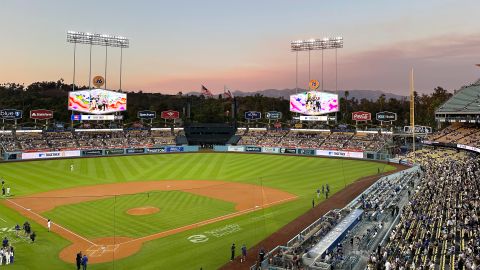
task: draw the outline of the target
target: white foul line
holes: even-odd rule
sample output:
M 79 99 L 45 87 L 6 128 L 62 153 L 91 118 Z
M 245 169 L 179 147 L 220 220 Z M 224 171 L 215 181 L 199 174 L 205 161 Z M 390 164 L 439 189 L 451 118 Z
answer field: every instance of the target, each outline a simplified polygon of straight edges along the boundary
M 296 199 L 297 197 L 288 198 L 269 203 L 259 207 L 254 207 L 236 212 L 217 217 L 210 219 L 201 221 L 193 224 L 189 224 L 184 226 L 165 231 L 142 237 L 133 239 L 125 242 L 119 243 L 118 245 L 126 244 L 137 241 L 147 238 L 153 237 L 156 235 L 160 235 L 167 234 L 171 232 L 176 231 L 182 232 L 185 228 L 195 228 L 204 225 L 208 225 L 217 221 L 222 221 L 230 218 L 239 216 L 243 214 L 253 212 L 264 208 L 267 206 L 281 203 L 285 201 Z
M 93 245 L 97 245 L 96 244 L 89 240 L 67 229 L 58 224 L 55 224 L 56 226 L 65 231 Z M 42 219 L 46 221 L 48 220 L 44 217 L 32 211 L 30 210 L 32 209 L 28 209 L 17 203 L 9 199 L 6 200 L 31 213 L 32 213 Z

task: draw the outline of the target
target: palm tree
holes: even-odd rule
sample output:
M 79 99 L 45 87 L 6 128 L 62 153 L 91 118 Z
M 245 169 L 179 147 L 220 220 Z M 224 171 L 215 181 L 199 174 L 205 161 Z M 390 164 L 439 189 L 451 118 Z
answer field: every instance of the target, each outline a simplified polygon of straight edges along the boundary
M 344 93 L 345 97 L 345 111 L 344 116 L 345 114 L 344 120 L 345 118 L 345 123 L 346 123 L 348 119 L 347 120 L 348 114 L 348 102 L 349 92 L 347 89 Z

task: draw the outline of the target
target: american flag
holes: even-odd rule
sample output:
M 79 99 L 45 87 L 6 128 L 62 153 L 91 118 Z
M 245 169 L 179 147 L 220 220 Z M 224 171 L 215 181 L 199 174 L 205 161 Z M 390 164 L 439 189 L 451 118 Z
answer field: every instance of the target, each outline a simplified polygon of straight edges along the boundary
M 210 97 L 210 98 L 214 96 L 213 95 L 203 84 L 201 87 L 201 94 L 205 96 Z

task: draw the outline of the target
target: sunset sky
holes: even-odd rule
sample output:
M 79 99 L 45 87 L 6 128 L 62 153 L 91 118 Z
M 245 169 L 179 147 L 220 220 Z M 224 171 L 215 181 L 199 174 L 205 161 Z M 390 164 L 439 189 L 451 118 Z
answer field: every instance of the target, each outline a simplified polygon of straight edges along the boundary
M 127 90 L 170 93 L 198 91 L 202 83 L 216 94 L 222 92 L 225 84 L 232 90 L 253 91 L 267 89 L 295 88 L 295 54 L 290 51 L 290 40 L 343 36 L 345 44 L 338 52 L 339 90 L 362 89 L 380 90 L 400 94 L 408 94 L 408 70 L 414 67 L 418 92 L 430 92 L 436 85 L 452 90 L 480 78 L 480 68 L 474 66 L 480 62 L 480 34 L 478 12 L 480 8 L 480 0 L 457 0 L 353 1 L 248 0 L 238 1 L 85 1 L 40 1 L 2 0 L 0 6 L 0 83 L 13 82 L 28 84 L 37 81 L 65 79 L 66 83 L 72 83 L 73 67 L 73 45 L 66 42 L 66 30 L 122 35 L 130 38 L 131 45 L 124 53 L 123 88 Z M 113 48 L 108 51 L 108 88 L 118 89 L 120 49 Z M 88 45 L 77 46 L 77 84 L 88 85 Z M 334 50 L 325 51 L 324 85 L 326 89 L 335 89 Z M 93 49 L 93 75 L 104 75 L 105 47 Z M 299 87 L 306 87 L 308 78 L 308 53 L 300 53 L 299 58 Z M 311 56 L 312 78 L 321 79 L 321 52 L 313 52 Z

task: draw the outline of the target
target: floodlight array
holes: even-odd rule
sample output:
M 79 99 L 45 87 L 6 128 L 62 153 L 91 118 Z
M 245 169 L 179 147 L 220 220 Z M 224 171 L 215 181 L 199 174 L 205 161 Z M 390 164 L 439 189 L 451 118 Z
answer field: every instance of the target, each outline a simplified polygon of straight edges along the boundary
M 101 34 L 84 32 L 68 31 L 67 34 L 67 42 L 72 43 L 79 43 L 84 44 L 104 46 L 112 47 L 129 48 L 129 39 L 125 37 L 119 36 L 114 36 L 105 34 Z
M 327 36 L 327 38 L 319 39 L 300 40 L 292 41 L 291 44 L 291 50 L 294 51 L 302 51 L 319 50 L 330 49 L 343 48 L 343 37 L 328 38 Z

